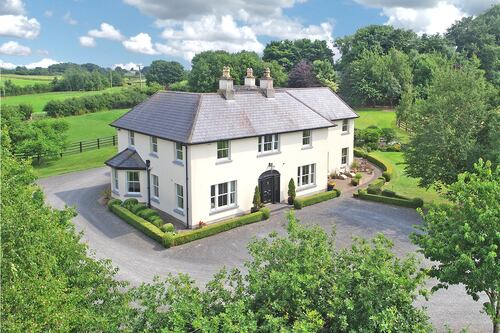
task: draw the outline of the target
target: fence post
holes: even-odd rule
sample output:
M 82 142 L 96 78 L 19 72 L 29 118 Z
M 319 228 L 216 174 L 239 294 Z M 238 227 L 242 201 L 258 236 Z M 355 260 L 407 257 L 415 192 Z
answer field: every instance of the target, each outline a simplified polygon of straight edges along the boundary
M 100 141 L 98 137 L 97 140 L 97 148 L 100 149 Z
M 82 153 L 82 141 L 79 142 L 80 153 Z

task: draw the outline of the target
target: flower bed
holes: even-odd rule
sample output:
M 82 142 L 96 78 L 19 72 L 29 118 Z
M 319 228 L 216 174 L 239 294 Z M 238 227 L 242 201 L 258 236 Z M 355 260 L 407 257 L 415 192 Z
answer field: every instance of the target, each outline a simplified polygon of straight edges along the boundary
M 333 191 L 329 191 L 320 193 L 306 197 L 300 198 L 295 198 L 294 203 L 294 208 L 297 209 L 301 209 L 304 207 L 311 205 L 338 197 L 340 194 L 340 190 L 336 189 L 331 190 Z
M 354 149 L 354 154 L 356 157 L 360 157 L 364 158 L 378 167 L 383 170 L 383 174 L 382 175 L 385 179 L 386 181 L 390 181 L 394 172 L 394 170 L 391 164 L 386 163 L 382 160 L 377 158 L 362 150 L 358 149 Z

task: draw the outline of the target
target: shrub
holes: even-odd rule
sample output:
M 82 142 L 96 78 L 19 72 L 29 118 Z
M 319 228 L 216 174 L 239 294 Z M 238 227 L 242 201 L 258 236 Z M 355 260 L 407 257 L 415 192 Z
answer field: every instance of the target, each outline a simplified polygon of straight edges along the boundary
M 296 198 L 294 202 L 294 208 L 297 209 L 301 209 L 306 206 L 312 205 L 317 203 L 332 199 L 339 196 L 341 192 L 335 189 L 331 191 L 323 192 L 306 197 L 300 198 Z
M 177 234 L 173 238 L 173 245 L 179 245 L 203 238 L 225 231 L 244 225 L 254 223 L 263 220 L 263 213 L 260 211 L 236 218 L 230 220 L 209 225 L 203 228 Z
M 359 184 L 359 180 L 360 182 L 359 178 L 352 178 L 351 181 L 351 185 L 356 186 L 360 185 Z
M 156 227 L 161 228 L 161 220 L 154 218 L 152 218 L 148 221 L 151 223 L 156 226 Z
M 174 244 L 174 237 L 175 235 L 171 232 L 165 232 L 163 235 L 163 243 L 164 247 L 169 248 L 173 246 Z
M 413 208 L 423 207 L 423 200 L 419 198 L 409 199 L 405 199 L 397 197 L 390 197 L 378 195 L 370 194 L 366 192 L 368 191 L 362 190 L 358 190 L 358 197 L 361 199 L 390 204 L 406 207 Z
M 111 211 L 126 222 L 132 226 L 143 232 L 144 234 L 162 244 L 164 243 L 163 238 L 164 233 L 158 228 L 151 223 L 140 217 L 134 214 L 125 208 L 118 205 L 111 205 Z
M 259 210 L 262 206 L 260 191 L 259 187 L 257 186 L 256 185 L 254 192 L 253 203 L 252 212 L 255 212 Z
M 122 204 L 123 207 L 129 210 L 135 205 L 138 204 L 138 200 L 135 198 L 127 198 Z
M 263 219 L 265 220 L 269 219 L 270 215 L 270 209 L 266 207 L 262 208 L 261 207 L 260 211 L 262 214 Z
M 413 203 L 414 203 L 415 207 L 423 207 L 424 203 L 423 199 L 419 198 L 420 197 L 416 197 L 412 199 Z
M 164 224 L 161 228 L 161 230 L 165 232 L 166 233 L 171 233 L 175 232 L 175 228 L 173 224 L 171 223 L 168 223 Z
M 396 131 L 392 128 L 382 128 L 381 131 L 381 136 L 388 144 L 396 139 Z
M 123 202 L 119 199 L 113 199 L 109 200 L 109 201 L 107 205 L 110 210 L 111 210 L 111 206 L 116 205 L 121 205 L 122 203 Z
M 387 146 L 385 150 L 388 152 L 401 152 L 402 148 L 401 144 L 397 143 L 395 143 L 395 144 Z
M 148 208 L 139 211 L 138 215 L 143 218 L 149 221 L 153 219 L 153 217 L 159 217 L 159 216 L 158 212 L 152 209 Z
M 362 178 L 362 173 L 358 172 L 359 173 L 356 173 L 354 178 L 358 179 L 358 180 Z
M 396 192 L 386 189 L 382 190 L 381 194 L 384 196 L 391 197 L 396 197 Z
M 145 209 L 147 209 L 147 206 L 139 203 L 132 206 L 131 207 L 129 210 L 135 214 L 138 215 L 139 212 Z
M 391 179 L 391 174 L 389 172 L 385 171 L 382 174 L 383 178 L 384 176 L 385 181 L 389 182 Z
M 385 184 L 385 180 L 383 177 L 379 177 L 379 178 L 370 184 L 368 185 L 367 192 L 371 194 L 373 194 L 380 195 L 382 191 L 381 187 Z
M 291 178 L 288 184 L 288 203 L 291 204 L 292 204 L 296 196 L 296 189 L 295 185 L 294 180 L 295 179 Z

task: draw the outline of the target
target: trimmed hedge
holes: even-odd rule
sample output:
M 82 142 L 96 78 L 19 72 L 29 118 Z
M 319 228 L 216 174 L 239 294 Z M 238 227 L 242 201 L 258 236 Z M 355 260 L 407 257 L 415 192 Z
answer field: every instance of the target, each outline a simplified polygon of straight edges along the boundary
M 140 204 L 136 204 L 131 207 L 130 211 L 137 215 L 141 211 L 147 209 L 147 206 L 139 203 Z
M 317 203 L 332 199 L 339 196 L 340 195 L 340 191 L 336 189 L 333 189 L 335 190 L 320 193 L 306 197 L 300 198 L 296 198 L 294 201 L 294 208 L 297 209 L 301 209 L 306 206 L 312 205 Z
M 162 244 L 164 244 L 164 233 L 158 228 L 151 223 L 140 217 L 134 214 L 130 211 L 125 208 L 118 205 L 111 205 L 111 211 L 130 225 L 141 231 L 149 237 Z
M 202 228 L 191 231 L 188 231 L 177 234 L 166 233 L 163 239 L 165 247 L 169 247 L 183 244 L 197 240 L 244 225 L 254 223 L 266 219 L 267 214 L 261 209 L 260 211 L 240 217 L 217 223 L 212 224 Z
M 135 205 L 137 205 L 139 203 L 137 199 L 135 198 L 129 198 L 125 200 L 124 200 L 122 204 L 123 207 L 129 210 Z
M 109 201 L 107 205 L 110 210 L 113 205 L 121 205 L 122 203 L 123 202 L 119 199 L 113 199 L 109 200 Z
M 389 164 L 385 164 L 384 162 L 364 151 L 359 149 L 354 149 L 354 155 L 357 157 L 361 157 L 366 159 L 370 162 L 379 167 L 383 171 L 383 175 L 382 176 L 387 180 L 385 181 L 390 181 L 394 172 L 393 166 Z
M 365 200 L 368 200 L 378 202 L 412 208 L 418 208 L 423 206 L 423 201 L 421 198 L 405 199 L 398 197 L 391 197 L 379 195 L 370 194 L 364 190 L 358 190 L 358 198 Z
M 373 182 L 369 184 L 367 188 L 367 192 L 370 194 L 380 195 L 382 191 L 382 187 L 385 183 L 385 179 L 383 177 L 379 177 L 378 179 Z
M 173 232 L 171 233 L 175 232 L 175 228 L 173 224 L 171 223 L 167 223 L 162 226 L 161 227 L 160 229 L 164 232 Z
M 141 210 L 140 210 L 137 215 L 151 222 L 153 220 L 160 217 L 158 212 L 152 209 L 148 208 L 145 209 Z

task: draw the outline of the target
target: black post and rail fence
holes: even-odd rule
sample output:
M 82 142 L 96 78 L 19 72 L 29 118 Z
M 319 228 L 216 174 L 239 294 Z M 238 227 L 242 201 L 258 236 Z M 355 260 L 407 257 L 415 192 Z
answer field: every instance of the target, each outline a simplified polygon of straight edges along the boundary
M 41 155 L 35 154 L 31 154 L 15 153 L 16 156 L 22 158 L 31 158 L 40 162 L 41 158 L 62 157 L 66 155 L 70 155 L 82 153 L 88 151 L 99 149 L 110 146 L 117 146 L 117 135 L 114 136 L 104 137 L 95 139 L 76 142 L 71 143 L 67 145 L 64 149 L 57 154 Z

